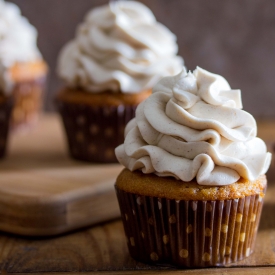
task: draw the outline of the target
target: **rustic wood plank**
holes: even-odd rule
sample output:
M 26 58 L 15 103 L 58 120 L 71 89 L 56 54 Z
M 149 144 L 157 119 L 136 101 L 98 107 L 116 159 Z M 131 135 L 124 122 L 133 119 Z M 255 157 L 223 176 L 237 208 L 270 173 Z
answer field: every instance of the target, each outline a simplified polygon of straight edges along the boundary
M 205 269 L 183 270 L 142 270 L 120 271 L 113 271 L 87 272 L 83 273 L 77 272 L 64 273 L 66 272 L 54 273 L 56 272 L 50 273 L 37 273 L 35 274 L 52 275 L 79 275 L 83 274 L 88 275 L 139 275 L 156 275 L 161 274 L 174 275 L 178 275 L 182 274 L 187 275 L 193 275 L 197 274 L 210 275 L 215 274 L 224 275 L 228 275 L 232 274 L 233 275 L 275 275 L 275 267 L 260 267 L 258 268 L 219 268 Z M 28 275 L 32 273 L 10 273 L 16 275 Z M 2 274 L 7 275 L 6 271 L 2 271 Z

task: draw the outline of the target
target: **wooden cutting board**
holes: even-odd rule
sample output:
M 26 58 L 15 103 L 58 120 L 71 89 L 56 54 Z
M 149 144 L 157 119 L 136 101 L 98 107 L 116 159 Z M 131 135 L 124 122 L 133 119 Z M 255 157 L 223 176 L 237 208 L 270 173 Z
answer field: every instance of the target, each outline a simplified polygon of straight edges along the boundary
M 57 115 L 43 115 L 37 127 L 29 132 L 22 133 L 16 133 L 10 137 L 10 140 L 6 159 L 0 161 L 0 229 L 7 232 L 32 236 L 41 236 L 54 235 L 112 219 L 120 216 L 119 210 L 114 189 L 115 178 L 122 169 L 119 164 L 105 165 L 97 165 L 73 160 L 68 157 L 65 137 L 63 133 L 62 124 Z

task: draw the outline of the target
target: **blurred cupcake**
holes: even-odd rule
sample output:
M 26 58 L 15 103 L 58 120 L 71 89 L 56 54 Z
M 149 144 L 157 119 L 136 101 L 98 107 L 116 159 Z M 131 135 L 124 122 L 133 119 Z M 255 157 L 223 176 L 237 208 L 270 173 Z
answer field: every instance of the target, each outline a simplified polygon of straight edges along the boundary
M 117 158 L 127 169 L 123 170 L 115 183 L 130 254 L 136 260 L 148 263 L 166 264 L 184 267 L 202 267 L 223 265 L 240 260 L 250 255 L 253 251 L 267 183 L 265 174 L 270 164 L 271 154 L 267 153 L 265 143 L 256 137 L 257 127 L 254 118 L 242 109 L 240 90 L 232 90 L 226 80 L 222 77 L 198 68 L 192 73 L 184 70 L 179 75 L 162 79 L 155 87 L 151 96 L 138 106 L 135 118 L 126 127 L 124 144 L 116 149 Z
M 177 54 L 178 48 L 175 35 L 170 32 L 166 27 L 157 22 L 152 12 L 141 3 L 133 1 L 117 1 L 101 7 L 96 8 L 89 13 L 77 31 L 76 38 L 65 46 L 60 55 L 58 67 L 59 76 L 65 81 L 66 86 L 57 96 L 58 106 L 64 122 L 71 156 L 77 159 L 95 162 L 116 162 L 114 148 L 123 142 L 123 134 L 125 126 L 134 115 L 137 105 L 151 94 L 151 90 L 155 83 L 163 76 L 175 75 L 182 69 L 183 60 Z
M 4 0 L 0 0 L 0 89 L 3 94 L 13 96 L 14 106 L 12 113 L 11 126 L 16 129 L 33 125 L 37 121 L 39 110 L 40 112 L 42 101 L 42 92 L 44 88 L 45 80 L 47 71 L 47 67 L 36 45 L 37 33 L 35 29 L 21 14 L 19 9 L 15 4 L 6 2 Z

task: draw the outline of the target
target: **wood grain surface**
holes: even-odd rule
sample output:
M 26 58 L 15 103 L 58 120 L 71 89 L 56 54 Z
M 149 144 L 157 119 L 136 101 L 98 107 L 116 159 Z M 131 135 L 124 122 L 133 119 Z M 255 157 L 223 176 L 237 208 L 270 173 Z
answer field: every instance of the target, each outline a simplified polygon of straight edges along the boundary
M 149 266 L 135 261 L 129 256 L 123 230 L 122 223 L 119 219 L 100 224 L 56 237 L 36 238 L 22 237 L 6 233 L 0 233 L 0 270 L 4 273 L 26 274 L 33 273 L 54 274 L 52 273 L 65 274 L 78 274 L 84 272 L 90 274 L 181 274 L 235 274 L 239 275 L 244 274 L 275 274 L 275 182 L 272 178 L 269 183 L 258 234 L 255 251 L 249 258 L 224 268 L 220 268 L 192 270 L 178 270 L 155 266 Z M 264 135 L 265 129 L 261 129 L 260 125 L 260 135 Z M 267 127 L 274 127 L 275 123 L 270 123 Z M 27 164 L 24 169 L 31 169 Z M 270 131 L 266 131 L 269 137 Z M 11 158 L 15 155 L 11 152 Z M 10 165 L 6 165 L 8 171 Z M 270 136 L 270 142 L 272 142 L 272 137 Z
M 119 212 L 114 186 L 115 179 L 122 168 L 119 164 L 109 165 L 94 165 L 72 160 L 68 157 L 65 138 L 62 133 L 62 125 L 56 116 L 43 116 L 37 128 L 27 133 L 14 134 L 11 138 L 10 146 L 8 151 L 7 158 L 0 162 L 0 229 L 12 233 L 27 235 L 53 235 L 62 233 L 85 226 L 119 217 Z
M 225 275 L 275 275 L 275 269 L 271 267 L 264 267 L 262 268 L 218 268 L 198 270 L 199 269 L 191 270 L 149 270 L 115 271 L 85 272 L 85 275 L 122 275 L 120 274 L 127 275 L 159 275 L 157 274 L 178 275 L 182 274 L 185 275 L 194 275 L 199 274 L 210 275 L 214 274 Z M 55 274 L 62 275 L 78 275 L 83 273 L 76 272 L 72 272 L 68 273 L 61 272 L 59 273 L 43 273 L 43 275 Z M 26 275 L 30 273 L 12 273 L 15 275 Z M 8 273 L 2 273 L 5 275 Z

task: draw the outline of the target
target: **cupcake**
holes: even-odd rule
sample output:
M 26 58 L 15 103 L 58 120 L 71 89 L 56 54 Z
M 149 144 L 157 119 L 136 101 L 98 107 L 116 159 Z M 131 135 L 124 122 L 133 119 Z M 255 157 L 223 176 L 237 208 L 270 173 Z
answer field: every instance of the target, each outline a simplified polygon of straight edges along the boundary
M 220 266 L 240 260 L 250 255 L 253 251 L 267 183 L 265 175 L 271 160 L 271 154 L 267 152 L 265 144 L 262 140 L 256 137 L 257 127 L 254 118 L 248 113 L 242 110 L 241 94 L 240 90 L 232 90 L 224 78 L 206 71 L 198 67 L 193 73 L 184 70 L 177 76 L 164 78 L 154 87 L 152 95 L 138 106 L 135 119 L 129 122 L 125 130 L 125 142 L 116 149 L 116 155 L 120 163 L 126 167 L 118 177 L 115 185 L 130 253 L 133 258 L 142 262 L 154 264 L 164 264 L 182 267 L 195 267 Z
M 62 117 L 67 135 L 71 157 L 81 160 L 95 162 L 117 162 L 113 149 L 123 142 L 123 136 L 125 125 L 133 118 L 137 105 L 150 95 L 153 87 L 160 78 L 177 74 L 181 71 L 183 60 L 177 55 L 178 47 L 176 43 L 176 37 L 164 26 L 157 22 L 152 12 L 141 3 L 133 1 L 118 1 L 93 9 L 78 28 L 75 39 L 67 44 L 62 50 L 58 62 L 58 74 L 65 82 L 65 87 L 58 93 L 57 98 L 58 107 Z
M 36 29 L 22 16 L 18 7 L 14 4 L 0 0 L 0 90 L 3 95 L 13 96 L 14 106 L 12 112 L 11 125 L 13 129 L 17 129 L 33 125 L 37 120 L 39 112 L 41 108 L 42 96 L 47 71 L 47 67 L 36 45 L 37 35 Z

